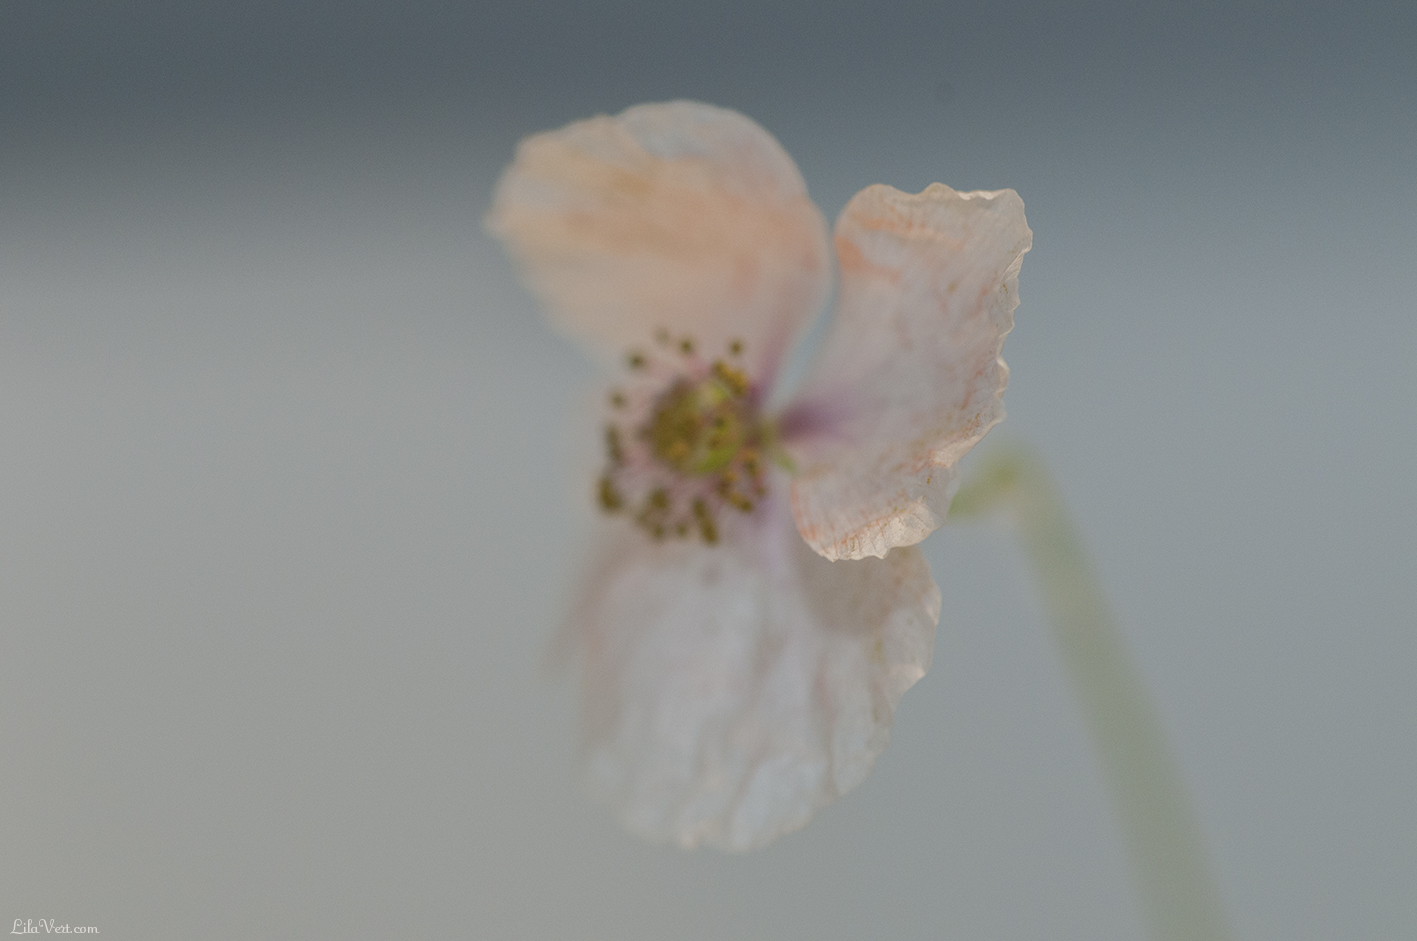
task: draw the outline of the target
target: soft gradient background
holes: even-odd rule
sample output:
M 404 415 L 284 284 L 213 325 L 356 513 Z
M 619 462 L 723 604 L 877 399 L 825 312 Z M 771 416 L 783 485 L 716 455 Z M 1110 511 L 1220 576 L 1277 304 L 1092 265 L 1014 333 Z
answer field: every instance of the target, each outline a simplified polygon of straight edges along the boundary
M 946 527 L 924 545 L 946 599 L 934 669 L 903 701 L 893 742 L 870 780 L 799 833 L 747 858 L 643 846 L 582 798 L 574 776 L 573 703 L 540 661 L 576 566 L 592 454 L 574 415 L 594 376 L 576 349 L 548 332 L 479 219 L 519 136 L 636 102 L 688 96 L 743 110 L 784 142 L 829 218 L 864 184 L 1018 189 L 1037 239 L 1023 269 L 1006 425 L 994 433 L 1034 443 L 1054 468 L 1167 724 L 1243 941 L 1410 937 L 1417 933 L 1417 316 L 1417 18 L 1412 5 L 807 4 L 539 3 L 148 4 L 10 0 L 0 6 L 0 924 L 33 917 L 99 927 L 103 938 L 1134 939 L 1144 930 L 1105 792 L 1019 553 L 1005 529 Z

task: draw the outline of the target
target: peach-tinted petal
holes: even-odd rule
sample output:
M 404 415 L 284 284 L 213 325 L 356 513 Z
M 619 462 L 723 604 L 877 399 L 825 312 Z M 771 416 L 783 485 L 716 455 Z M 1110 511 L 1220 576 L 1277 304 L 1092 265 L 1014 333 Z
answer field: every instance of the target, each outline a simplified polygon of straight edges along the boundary
M 616 117 L 599 116 L 525 139 L 497 187 L 487 223 L 519 263 L 525 280 L 564 329 L 615 355 L 648 342 L 657 329 L 690 336 L 710 355 L 718 355 L 732 338 L 746 342 L 745 361 L 755 378 L 767 378 L 798 327 L 821 307 L 831 279 L 825 225 L 790 157 L 766 131 L 735 111 L 683 101 L 632 107 Z
M 608 523 L 585 588 L 567 630 L 581 657 L 588 778 L 593 792 L 613 805 L 629 828 L 652 840 L 745 851 L 804 825 L 815 810 L 861 782 L 887 741 L 895 707 L 902 693 L 925 673 L 930 661 L 941 598 L 922 557 L 914 550 L 894 552 L 885 560 L 831 563 L 811 551 L 798 536 L 785 504 L 769 501 L 756 514 L 728 521 L 722 543 L 711 547 L 695 541 L 655 543 L 626 524 Z
M 1032 239 L 1020 198 L 1013 190 L 961 193 L 935 183 L 916 196 L 882 185 L 868 187 L 848 202 L 834 233 L 842 279 L 835 320 L 800 394 L 783 418 L 783 436 L 800 472 L 791 485 L 791 506 L 803 539 L 827 559 L 859 559 L 918 542 L 941 524 L 958 483 L 957 461 L 1003 416 L 1002 396 L 1009 373 L 999 354 L 1018 302 L 1017 276 Z

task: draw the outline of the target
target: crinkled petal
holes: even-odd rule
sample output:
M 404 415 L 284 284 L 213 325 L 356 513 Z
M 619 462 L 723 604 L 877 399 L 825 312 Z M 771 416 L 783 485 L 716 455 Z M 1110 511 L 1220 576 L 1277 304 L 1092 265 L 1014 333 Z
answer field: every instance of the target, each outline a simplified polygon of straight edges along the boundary
M 746 342 L 745 363 L 756 378 L 765 378 L 777 365 L 796 330 L 822 307 L 831 280 L 825 225 L 790 157 L 766 131 L 737 112 L 697 103 L 680 101 L 636 106 L 615 117 L 599 116 L 525 139 L 497 187 L 487 223 L 519 263 L 526 282 L 564 329 L 615 356 L 647 342 L 658 328 L 691 337 L 712 356 L 734 338 Z
M 568 630 L 582 663 L 587 776 L 593 792 L 611 804 L 631 829 L 652 840 L 747 851 L 804 825 L 816 810 L 862 781 L 887 742 L 896 703 L 929 667 L 941 599 L 924 560 L 915 550 L 893 552 L 886 560 L 829 563 L 801 542 L 784 502 L 768 500 L 753 517 L 729 520 L 721 544 L 656 543 L 625 523 L 609 523 Z
M 1009 375 L 1000 353 L 1018 302 L 1017 276 L 1032 239 L 1020 198 L 1013 190 L 961 193 L 935 183 L 915 196 L 881 184 L 866 188 L 849 201 L 837 223 L 835 237 L 842 282 L 834 321 L 820 356 L 782 422 L 784 439 L 800 470 L 791 486 L 791 508 L 804 540 L 827 559 L 859 559 L 918 542 L 940 525 L 958 484 L 957 461 L 1004 415 L 1002 396 Z

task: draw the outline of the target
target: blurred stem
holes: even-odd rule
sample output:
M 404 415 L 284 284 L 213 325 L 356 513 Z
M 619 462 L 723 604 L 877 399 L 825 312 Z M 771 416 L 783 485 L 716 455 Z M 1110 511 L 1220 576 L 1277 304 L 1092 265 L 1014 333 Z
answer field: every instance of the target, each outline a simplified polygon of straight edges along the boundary
M 948 510 L 950 520 L 974 518 L 995 510 L 1010 511 L 1035 574 L 1065 667 L 1079 700 L 1111 791 L 1156 941 L 1221 941 L 1230 937 L 1220 900 L 1176 765 L 1166 745 L 1164 733 L 1139 671 L 1128 653 L 1075 530 L 1041 462 L 1030 453 L 1016 448 L 994 452 L 961 489 Z

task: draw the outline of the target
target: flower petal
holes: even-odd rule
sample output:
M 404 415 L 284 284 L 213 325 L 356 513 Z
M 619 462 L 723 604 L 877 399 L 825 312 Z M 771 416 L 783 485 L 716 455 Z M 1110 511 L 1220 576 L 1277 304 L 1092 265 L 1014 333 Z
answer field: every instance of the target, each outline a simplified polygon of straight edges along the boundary
M 922 557 L 914 550 L 892 553 L 887 559 L 830 564 L 799 539 L 783 501 L 769 501 L 753 517 L 728 520 L 721 544 L 655 543 L 627 525 L 609 524 L 568 631 L 581 653 L 587 772 L 592 791 L 614 806 L 628 827 L 651 840 L 747 851 L 804 825 L 814 812 L 863 780 L 887 741 L 896 703 L 929 667 L 941 598 Z
M 827 559 L 859 559 L 918 542 L 941 524 L 958 483 L 957 461 L 1003 416 L 1002 395 L 1009 373 L 999 354 L 1018 302 L 1017 277 L 1032 240 L 1020 198 L 1013 190 L 961 193 L 936 183 L 914 196 L 881 184 L 866 188 L 850 201 L 838 219 L 835 236 L 842 283 L 834 321 L 821 355 L 782 422 L 783 438 L 800 471 L 791 485 L 791 508 L 804 540 Z
M 563 328 L 617 356 L 632 346 L 645 344 L 658 328 L 691 337 L 713 356 L 733 339 L 744 340 L 750 374 L 761 379 L 777 365 L 797 328 L 820 309 L 829 287 L 830 271 L 825 224 L 790 157 L 765 130 L 736 112 L 690 101 L 634 106 L 616 117 L 599 116 L 525 139 L 497 187 L 487 223 L 519 263 L 526 281 Z

